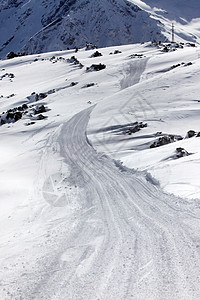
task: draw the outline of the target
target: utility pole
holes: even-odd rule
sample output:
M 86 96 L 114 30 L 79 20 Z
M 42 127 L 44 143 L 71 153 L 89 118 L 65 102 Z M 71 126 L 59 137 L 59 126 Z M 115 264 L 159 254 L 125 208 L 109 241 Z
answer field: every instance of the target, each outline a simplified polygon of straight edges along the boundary
M 173 44 L 175 40 L 174 37 L 174 24 L 172 22 L 172 42 Z

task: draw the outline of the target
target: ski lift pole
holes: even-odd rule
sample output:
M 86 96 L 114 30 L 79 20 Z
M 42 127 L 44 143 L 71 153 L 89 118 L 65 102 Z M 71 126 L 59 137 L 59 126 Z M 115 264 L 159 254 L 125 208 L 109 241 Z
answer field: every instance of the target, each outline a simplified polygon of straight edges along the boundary
M 176 42 L 175 41 L 174 34 L 174 24 L 172 22 L 172 43 Z

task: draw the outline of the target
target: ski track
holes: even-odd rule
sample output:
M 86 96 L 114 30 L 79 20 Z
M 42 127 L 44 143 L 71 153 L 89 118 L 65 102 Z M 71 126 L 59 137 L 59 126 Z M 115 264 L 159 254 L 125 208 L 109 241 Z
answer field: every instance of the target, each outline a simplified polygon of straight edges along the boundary
M 29 288 L 20 299 L 58 299 L 83 300 L 132 299 L 136 300 L 153 299 L 185 299 L 200 299 L 200 288 L 199 281 L 200 275 L 199 266 L 200 260 L 199 256 L 200 242 L 199 235 L 200 227 L 198 211 L 192 212 L 182 200 L 166 194 L 148 182 L 140 175 L 120 170 L 110 158 L 101 155 L 96 152 L 88 141 L 86 131 L 92 107 L 79 113 L 63 125 L 62 129 L 58 135 L 54 137 L 59 145 L 61 155 L 64 159 L 64 163 L 73 171 L 71 181 L 79 187 L 82 191 L 79 198 L 80 213 L 75 216 L 76 224 L 70 232 L 69 225 L 63 223 L 63 235 L 58 244 L 52 250 L 51 256 L 43 267 L 43 279 L 39 282 L 35 272 L 32 280 L 26 278 Z M 179 205 L 175 204 L 179 201 Z
M 40 300 L 44 299 L 61 300 L 122 300 L 126 299 L 141 300 L 192 300 L 200 299 L 200 214 L 199 205 L 194 201 L 189 204 L 185 201 L 165 193 L 158 187 L 147 181 L 143 175 L 118 167 L 113 160 L 95 151 L 87 137 L 87 126 L 93 106 L 77 114 L 64 124 L 48 137 L 41 162 L 42 166 L 38 176 L 39 185 L 38 191 L 43 184 L 43 194 L 50 197 L 53 181 L 46 170 L 48 162 L 52 159 L 57 159 L 54 153 L 59 153 L 60 161 L 60 169 L 56 171 L 55 175 L 61 186 L 66 183 L 60 174 L 63 165 L 70 170 L 67 180 L 69 186 L 73 187 L 73 198 L 77 188 L 77 194 L 73 204 L 69 196 L 66 207 L 60 207 L 49 209 L 42 208 L 35 220 L 45 220 L 48 228 L 46 234 L 51 231 L 51 238 L 42 235 L 26 244 L 26 248 L 19 258 L 10 257 L 5 264 L 3 285 L 5 291 L 3 299 L 26 300 L 30 299 Z M 130 65 L 121 82 L 121 90 L 138 82 L 148 60 L 144 59 Z M 71 204 L 71 211 L 66 218 L 60 217 L 53 219 L 52 214 L 67 211 Z M 26 265 L 25 271 L 20 267 L 20 263 Z M 49 224 L 47 218 L 51 217 Z M 26 255 L 30 250 L 30 256 Z
M 140 78 L 146 67 L 146 66 L 148 59 L 148 58 L 137 58 L 134 60 L 129 62 L 124 68 L 122 72 L 123 74 L 123 79 L 121 79 L 120 84 L 120 86 L 122 90 L 127 88 L 136 84 L 140 81 Z

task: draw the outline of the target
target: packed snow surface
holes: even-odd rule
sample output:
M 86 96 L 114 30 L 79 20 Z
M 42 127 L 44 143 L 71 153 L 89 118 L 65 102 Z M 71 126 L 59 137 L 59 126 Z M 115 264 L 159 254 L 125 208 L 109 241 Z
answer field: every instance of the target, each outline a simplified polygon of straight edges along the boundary
M 171 45 L 140 44 L 89 50 L 73 50 L 27 56 L 0 61 L 0 156 L 0 300 L 35 299 L 84 300 L 104 299 L 137 299 L 195 300 L 200 298 L 200 202 L 199 162 L 200 158 L 200 127 L 199 123 L 200 103 L 200 48 L 189 45 Z

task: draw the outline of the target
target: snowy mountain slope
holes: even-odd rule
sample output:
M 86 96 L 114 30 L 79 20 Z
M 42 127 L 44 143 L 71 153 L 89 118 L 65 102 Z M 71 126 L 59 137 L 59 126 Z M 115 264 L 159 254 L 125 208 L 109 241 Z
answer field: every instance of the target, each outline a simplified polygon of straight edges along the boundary
M 199 27 L 200 19 L 200 5 L 199 1 L 195 0 L 189 1 L 183 0 L 185 1 L 175 0 L 177 1 L 169 0 L 166 1 L 162 0 L 147 0 L 143 1 L 139 0 L 131 0 L 131 2 L 137 5 L 142 9 L 148 12 L 152 17 L 161 22 L 164 26 L 165 30 L 164 35 L 171 41 L 171 26 L 173 21 L 175 28 L 175 40 L 178 42 L 184 42 L 184 40 L 194 42 L 199 42 L 200 38 L 200 25 Z
M 2 57 L 10 51 L 22 49 L 29 53 L 35 53 L 77 47 L 84 47 L 87 42 L 92 42 L 100 47 L 114 45 L 148 41 L 152 39 L 163 39 L 160 28 L 155 20 L 151 19 L 149 15 L 128 1 L 121 0 L 87 1 L 83 0 L 75 1 L 54 1 L 50 2 L 40 1 L 31 1 L 22 3 L 14 9 L 11 5 L 8 9 L 3 9 L 0 14 L 1 30 L 0 35 L 1 39 L 0 44 L 2 44 L 0 51 Z
M 7 299 L 106 299 L 141 299 L 196 299 L 200 298 L 199 279 L 200 273 L 199 244 L 200 193 L 199 174 L 200 141 L 199 132 L 199 111 L 200 49 L 186 46 L 175 51 L 163 52 L 163 48 L 147 43 L 99 49 L 103 56 L 91 57 L 96 50 L 89 51 L 81 50 L 76 53 L 72 50 L 20 57 L 0 62 L 0 114 L 5 123 L 0 126 L 1 141 L 0 146 L 0 271 L 0 299 Z M 165 135 L 184 138 L 156 148 L 149 147 Z M 101 71 L 87 70 L 92 64 L 102 63 L 107 67 Z M 176 148 L 183 148 L 188 152 L 178 159 Z M 163 192 L 162 188 L 179 196 L 184 196 L 185 200 Z M 195 130 L 194 137 L 188 138 L 188 130 Z M 134 133 L 135 125 L 146 125 Z M 14 119 L 21 112 L 23 116 L 14 123 Z M 74 55 L 83 66 L 75 64 Z
M 199 87 L 198 83 L 199 79 L 199 51 L 186 49 L 176 52 L 171 52 L 167 54 L 156 55 L 149 58 L 143 58 L 143 61 L 133 61 L 132 64 L 126 67 L 123 73 L 124 77 L 121 82 L 130 82 L 130 86 L 128 85 L 117 94 L 113 95 L 97 106 L 92 113 L 93 117 L 91 121 L 91 139 L 95 147 L 100 151 L 106 152 L 107 154 L 115 159 L 119 159 L 124 162 L 126 166 L 130 166 L 135 169 L 144 170 L 148 170 L 154 177 L 158 179 L 162 187 L 167 191 L 184 197 L 193 198 L 200 196 L 200 191 L 198 183 L 198 166 L 199 156 L 198 149 L 200 141 L 194 137 L 193 144 L 191 139 L 187 138 L 187 132 L 191 130 L 199 132 L 198 116 L 199 110 Z M 175 143 L 171 143 L 163 147 L 155 148 L 153 152 L 150 146 L 164 136 L 169 136 L 171 135 L 184 138 Z M 176 149 L 180 147 L 187 150 L 187 152 L 193 154 L 183 158 L 181 165 L 179 160 L 176 160 Z M 133 134 L 129 130 L 134 122 L 142 122 L 148 126 Z M 138 69 L 143 70 L 146 64 L 146 69 L 140 78 L 140 82 L 132 87 L 132 83 L 129 76 L 130 73 L 135 74 L 134 84 L 137 83 Z
M 198 18 L 200 17 L 199 8 L 200 10 L 200 5 L 198 1 L 194 0 L 189 1 L 185 0 L 181 1 L 177 0 L 166 0 L 168 1 L 162 0 L 145 0 L 144 3 L 152 8 L 159 13 L 159 8 L 160 10 L 160 14 L 170 15 L 169 16 L 169 17 L 180 22 L 181 22 L 181 19 L 185 19 L 186 21 L 190 21 L 193 19 Z M 142 6 L 142 1 L 135 0 L 131 0 L 131 2 L 135 3 L 140 6 L 140 3 Z
M 171 22 L 175 20 L 176 41 L 185 41 L 199 42 L 200 35 L 199 30 L 199 2 L 194 0 L 188 4 L 188 1 L 181 2 L 181 7 L 177 1 L 147 1 L 143 2 L 138 0 L 107 0 L 99 1 L 87 0 L 49 1 L 35 0 L 25 1 L 4 1 L 0 7 L 0 56 L 5 57 L 8 52 L 13 51 L 18 52 L 19 50 L 34 53 L 57 50 L 76 47 L 84 47 L 86 42 L 91 42 L 101 47 L 154 40 L 160 41 L 171 40 Z
M 150 15 L 129 2 L 130 1 L 119 0 L 115 1 L 105 0 L 91 1 L 76 1 L 68 13 L 60 18 L 56 17 L 58 20 L 54 23 L 49 25 L 30 40 L 25 47 L 24 50 L 29 53 L 43 52 L 47 50 L 54 50 L 78 47 L 84 47 L 87 42 L 91 42 L 101 47 L 139 42 L 144 42 L 155 39 L 159 39 L 163 40 L 160 27 L 158 27 L 158 22 L 150 18 Z

